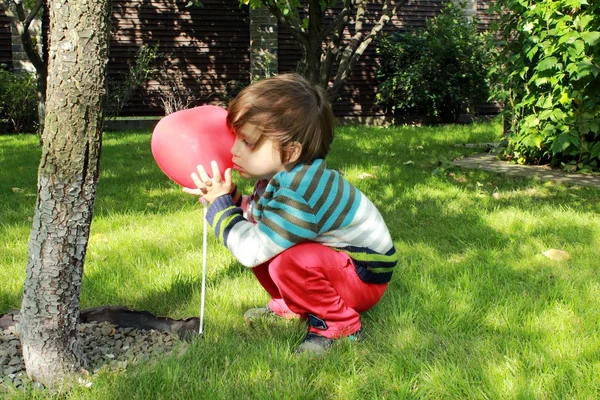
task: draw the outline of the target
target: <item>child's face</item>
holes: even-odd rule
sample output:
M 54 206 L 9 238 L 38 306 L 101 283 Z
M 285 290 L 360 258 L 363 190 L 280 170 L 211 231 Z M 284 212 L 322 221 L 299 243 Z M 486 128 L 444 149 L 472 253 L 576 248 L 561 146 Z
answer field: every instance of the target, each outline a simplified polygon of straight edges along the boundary
M 234 167 L 240 174 L 243 178 L 260 179 L 270 179 L 279 172 L 286 170 L 288 166 L 281 161 L 281 156 L 279 146 L 267 137 L 263 136 L 262 129 L 251 123 L 246 123 L 240 130 L 231 151 L 233 158 Z

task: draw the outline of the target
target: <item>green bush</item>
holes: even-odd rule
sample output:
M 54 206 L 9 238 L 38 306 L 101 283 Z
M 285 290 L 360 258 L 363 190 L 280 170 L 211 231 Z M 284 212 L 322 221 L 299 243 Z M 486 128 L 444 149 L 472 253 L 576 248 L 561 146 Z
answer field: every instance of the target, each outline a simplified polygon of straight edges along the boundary
M 477 20 L 468 20 L 464 15 L 464 5 L 448 2 L 439 15 L 428 20 L 425 28 L 407 33 L 398 32 L 384 37 L 378 41 L 378 52 L 382 69 L 378 72 L 379 86 L 377 101 L 388 110 L 397 110 L 415 114 L 429 121 L 446 123 L 456 122 L 460 114 L 466 111 L 473 111 L 475 105 L 487 101 L 489 94 L 487 72 L 492 59 L 489 35 L 477 32 Z
M 510 128 L 505 155 L 522 163 L 549 163 L 569 171 L 598 171 L 600 167 L 600 2 L 587 0 L 498 0 L 498 11 L 504 10 L 498 28 L 505 41 L 499 69 L 503 77 L 503 86 L 497 98 L 505 103 Z
M 5 132 L 36 132 L 38 124 L 37 103 L 37 94 L 36 79 L 32 74 L 26 73 L 15 73 L 8 71 L 4 68 L 0 68 L 0 118 L 6 122 L 0 125 L 0 129 Z

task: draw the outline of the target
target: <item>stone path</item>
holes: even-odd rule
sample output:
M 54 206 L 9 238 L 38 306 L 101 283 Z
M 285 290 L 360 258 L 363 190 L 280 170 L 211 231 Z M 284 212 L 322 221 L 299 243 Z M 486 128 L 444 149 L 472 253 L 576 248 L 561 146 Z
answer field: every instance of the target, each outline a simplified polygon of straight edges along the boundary
M 509 175 L 525 177 L 536 177 L 544 181 L 551 181 L 564 184 L 573 185 L 577 185 L 600 188 L 600 175 L 590 175 L 570 173 L 565 172 L 545 166 L 527 166 L 515 164 L 505 161 L 498 160 L 494 154 L 486 153 L 482 153 L 451 162 L 452 164 L 461 167 L 471 169 L 476 169 L 508 174 Z

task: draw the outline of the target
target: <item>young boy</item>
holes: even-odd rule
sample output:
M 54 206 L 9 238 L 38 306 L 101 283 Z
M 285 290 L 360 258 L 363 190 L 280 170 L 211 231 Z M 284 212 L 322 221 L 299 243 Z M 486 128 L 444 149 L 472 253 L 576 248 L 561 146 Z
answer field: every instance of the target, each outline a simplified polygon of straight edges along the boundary
M 326 168 L 325 160 L 333 140 L 334 118 L 325 91 L 296 74 L 284 74 L 255 83 L 246 88 L 233 100 L 228 109 L 227 124 L 237 137 L 231 151 L 235 168 L 242 177 L 257 180 L 252 196 L 241 196 L 232 180 L 232 170 L 227 168 L 222 177 L 216 162 L 211 162 L 212 180 L 201 165 L 191 177 L 199 189 L 183 189 L 188 193 L 198 195 L 210 204 L 207 215 L 207 222 L 240 263 L 250 268 L 271 297 L 268 306 L 249 310 L 244 316 L 248 320 L 274 313 L 283 317 L 299 316 L 309 321 L 309 331 L 297 352 L 325 353 L 337 338 L 358 336 L 362 331 L 359 314 L 377 304 L 388 286 L 397 257 L 389 232 L 378 210 L 366 196 L 343 179 L 337 171 Z

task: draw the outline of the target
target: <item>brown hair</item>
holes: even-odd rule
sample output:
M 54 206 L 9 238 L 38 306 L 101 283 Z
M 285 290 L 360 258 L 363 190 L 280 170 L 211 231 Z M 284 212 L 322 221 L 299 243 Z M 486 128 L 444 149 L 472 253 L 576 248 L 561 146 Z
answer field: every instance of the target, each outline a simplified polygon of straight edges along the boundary
M 237 134 L 246 123 L 251 123 L 262 129 L 265 136 L 279 144 L 282 162 L 287 162 L 293 142 L 299 142 L 302 146 L 302 151 L 297 161 L 301 163 L 309 162 L 317 158 L 325 158 L 329 151 L 333 140 L 334 128 L 334 116 L 325 90 L 308 82 L 305 78 L 297 74 L 282 74 L 274 77 L 259 81 L 243 89 L 239 94 L 230 104 L 228 108 L 227 124 L 230 129 Z

